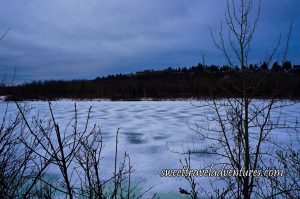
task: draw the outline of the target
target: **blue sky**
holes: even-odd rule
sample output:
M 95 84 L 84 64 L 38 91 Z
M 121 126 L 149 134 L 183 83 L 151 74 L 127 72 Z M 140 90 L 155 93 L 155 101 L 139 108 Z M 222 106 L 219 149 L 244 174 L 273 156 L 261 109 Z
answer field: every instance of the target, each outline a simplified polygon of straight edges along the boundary
M 206 64 L 226 65 L 226 61 L 220 52 L 214 46 L 210 35 L 209 27 L 216 33 L 219 29 L 220 23 L 224 18 L 225 0 L 73 0 L 53 0 L 49 1 L 33 0 L 0 0 L 0 34 L 5 32 L 8 28 L 12 28 L 4 39 L 0 41 L 0 75 L 10 78 L 16 69 L 16 81 L 21 82 L 34 80 L 57 79 L 89 79 L 110 74 L 134 72 L 146 69 L 159 69 L 171 66 L 188 66 L 195 65 L 201 61 L 201 51 L 205 52 Z M 255 63 L 265 59 L 267 53 L 271 51 L 281 33 L 282 41 L 279 51 L 283 49 L 290 22 L 294 21 L 293 31 L 287 58 L 296 64 L 300 64 L 300 0 L 262 0 L 262 10 L 258 26 L 251 47 L 250 61 Z M 280 51 L 274 58 L 280 60 Z

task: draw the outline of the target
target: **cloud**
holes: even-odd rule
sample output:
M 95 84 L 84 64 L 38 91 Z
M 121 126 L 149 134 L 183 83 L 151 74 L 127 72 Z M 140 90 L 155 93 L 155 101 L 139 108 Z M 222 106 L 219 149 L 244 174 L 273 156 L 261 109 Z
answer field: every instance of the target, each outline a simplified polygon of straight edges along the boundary
M 37 79 L 59 79 L 92 78 L 113 73 L 132 72 L 149 68 L 157 69 L 167 66 L 186 66 L 197 64 L 200 60 L 200 50 L 206 51 L 207 63 L 222 64 L 226 62 L 213 45 L 209 32 L 209 26 L 216 32 L 224 15 L 225 1 L 213 0 L 85 0 L 55 0 L 47 1 L 33 0 L 29 1 L 23 0 L 12 1 L 8 0 L 1 0 L 0 5 L 0 33 L 5 31 L 8 27 L 12 28 L 8 35 L 0 43 L 0 74 L 10 74 L 15 66 L 17 70 L 17 80 L 22 81 Z M 265 58 L 261 56 L 274 44 L 279 32 L 286 34 L 289 22 L 294 18 L 294 36 L 291 41 L 290 60 L 300 63 L 299 52 L 299 39 L 295 38 L 300 33 L 299 15 L 298 10 L 300 2 L 296 0 L 279 1 L 269 0 L 264 0 L 260 23 L 258 27 L 252 56 L 253 60 Z

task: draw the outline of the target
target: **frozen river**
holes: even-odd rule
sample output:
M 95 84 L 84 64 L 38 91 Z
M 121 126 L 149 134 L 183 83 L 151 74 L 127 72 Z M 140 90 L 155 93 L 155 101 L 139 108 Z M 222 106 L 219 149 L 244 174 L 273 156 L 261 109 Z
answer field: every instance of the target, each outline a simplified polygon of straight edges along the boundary
M 101 166 L 102 177 L 111 176 L 113 167 L 116 131 L 120 127 L 119 136 L 119 149 L 118 149 L 120 160 L 125 151 L 129 153 L 135 171 L 133 175 L 134 182 L 140 182 L 144 189 L 153 186 L 148 195 L 158 192 L 163 195 L 171 192 L 177 193 L 179 187 L 188 188 L 186 181 L 180 177 L 161 177 L 160 173 L 162 169 L 171 168 L 182 168 L 179 160 L 188 157 L 177 152 L 187 151 L 188 147 L 205 145 L 206 140 L 203 140 L 199 135 L 192 131 L 189 127 L 193 127 L 195 122 L 205 122 L 205 115 L 212 113 L 203 110 L 192 105 L 190 101 L 132 101 L 128 102 L 124 101 L 117 102 L 111 101 L 77 101 L 63 100 L 52 102 L 55 117 L 59 125 L 63 127 L 74 117 L 74 104 L 76 101 L 80 125 L 84 124 L 89 107 L 92 106 L 90 124 L 100 124 L 104 142 L 103 158 Z M 33 107 L 32 113 L 38 113 L 45 116 L 49 111 L 47 102 L 37 101 L 33 102 L 26 102 L 29 106 Z M 287 107 L 282 111 L 286 117 L 294 119 L 300 116 L 300 104 Z M 193 157 L 193 167 L 198 168 L 202 168 L 214 158 L 210 155 L 203 155 L 201 158 L 197 157 Z M 290 140 L 288 136 L 275 131 L 274 137 L 284 144 L 289 144 Z M 8 103 L 8 115 L 15 115 L 17 111 L 16 107 L 14 103 Z M 0 113 L 1 119 L 5 109 L 6 103 L 0 102 Z M 51 172 L 57 172 L 54 168 Z M 207 180 L 203 178 L 203 183 Z

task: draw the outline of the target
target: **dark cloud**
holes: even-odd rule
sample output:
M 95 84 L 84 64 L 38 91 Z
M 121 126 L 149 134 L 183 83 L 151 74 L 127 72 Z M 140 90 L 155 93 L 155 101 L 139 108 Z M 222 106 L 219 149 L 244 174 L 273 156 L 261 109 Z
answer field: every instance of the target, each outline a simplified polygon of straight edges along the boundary
M 213 45 L 209 31 L 209 26 L 214 31 L 218 31 L 220 23 L 224 15 L 225 1 L 215 0 L 86 0 L 53 0 L 49 1 L 31 0 L 0 0 L 0 33 L 4 33 L 8 26 L 12 28 L 8 35 L 0 43 L 0 74 L 12 74 L 16 67 L 18 81 L 27 81 L 35 79 L 58 79 L 91 78 L 112 73 L 129 72 L 151 68 L 157 69 L 167 66 L 189 66 L 199 62 L 201 49 L 206 53 L 206 62 L 212 64 L 224 64 L 225 61 Z M 271 49 L 281 33 L 284 40 L 290 21 L 294 19 L 294 26 L 289 55 L 289 59 L 296 63 L 300 63 L 299 52 L 300 19 L 299 14 L 300 0 L 263 0 L 261 17 L 252 48 L 251 60 L 256 61 L 264 58 L 267 51 Z

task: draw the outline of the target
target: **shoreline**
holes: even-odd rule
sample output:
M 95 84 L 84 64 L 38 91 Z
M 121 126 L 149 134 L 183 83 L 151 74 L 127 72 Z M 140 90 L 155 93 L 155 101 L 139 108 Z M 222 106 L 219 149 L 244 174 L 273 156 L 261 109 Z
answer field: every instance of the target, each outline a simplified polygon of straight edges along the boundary
M 0 102 L 27 102 L 46 101 L 44 102 L 51 101 L 83 101 L 81 102 L 88 101 L 97 101 L 102 102 L 100 101 L 119 102 L 132 102 L 151 101 L 155 102 L 166 101 L 164 102 L 171 101 L 169 102 L 176 101 L 205 101 L 220 100 L 237 99 L 239 98 L 229 98 L 225 97 L 213 98 L 206 97 L 200 98 L 137 98 L 133 99 L 129 98 L 120 99 L 102 98 L 63 98 L 47 99 L 37 98 L 33 99 L 15 100 L 7 99 L 6 96 L 0 96 Z M 274 98 L 272 99 L 275 100 L 286 101 L 299 103 L 300 102 L 300 98 Z M 258 100 L 271 100 L 272 98 L 266 97 L 255 97 L 251 99 Z

